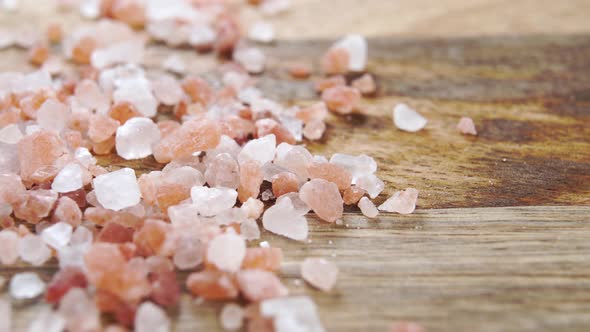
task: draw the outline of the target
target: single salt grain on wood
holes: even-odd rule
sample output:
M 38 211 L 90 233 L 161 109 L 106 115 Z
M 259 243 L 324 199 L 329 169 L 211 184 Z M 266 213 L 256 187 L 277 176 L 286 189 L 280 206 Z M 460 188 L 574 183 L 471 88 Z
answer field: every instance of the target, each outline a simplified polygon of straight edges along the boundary
M 425 118 L 409 106 L 405 104 L 398 104 L 394 107 L 393 114 L 393 118 L 395 126 L 399 129 L 405 131 L 412 132 L 416 132 L 422 129 L 426 126 L 427 122 L 426 118 Z
M 243 324 L 244 316 L 245 316 L 244 311 L 239 305 L 233 303 L 229 303 L 224 305 L 222 309 L 219 317 L 220 323 L 222 327 L 225 331 L 235 331 L 241 328 Z
M 141 196 L 134 169 L 128 168 L 123 168 L 123 169 L 97 176 L 93 181 L 93 184 L 98 202 L 105 208 L 117 211 L 129 207 L 136 205 L 140 202 Z
M 395 193 L 388 199 L 384 203 L 379 206 L 379 210 L 389 212 L 396 212 L 402 214 L 408 214 L 412 213 L 415 209 L 418 196 L 418 190 L 412 188 L 408 188 L 403 191 L 399 191 Z
M 363 95 L 371 95 L 375 93 L 377 89 L 377 87 L 374 79 L 372 75 L 370 74 L 365 74 L 362 76 L 352 81 L 351 86 L 358 89 Z
M 28 300 L 33 299 L 39 296 L 44 292 L 45 288 L 45 283 L 39 277 L 36 273 L 30 272 L 21 272 L 23 273 L 18 273 L 13 276 L 10 282 L 10 294 L 14 299 L 19 300 Z
M 373 202 L 371 202 L 367 197 L 363 197 L 359 200 L 358 205 L 359 208 L 363 214 L 364 215 L 369 218 L 373 218 L 377 217 L 378 213 L 379 213 L 377 208 L 376 207 Z
M 334 263 L 322 258 L 306 258 L 301 265 L 301 275 L 303 279 L 313 286 L 325 292 L 330 291 L 334 286 L 337 280 L 338 274 L 338 267 Z
M 128 120 L 125 124 L 116 129 L 116 150 L 118 155 L 127 160 L 144 158 L 152 154 L 152 146 L 160 140 L 160 132 L 157 125 L 150 118 L 141 117 L 137 117 Z
M 459 121 L 457 125 L 457 128 L 462 134 L 467 135 L 472 135 L 476 136 L 477 135 L 477 131 L 475 127 L 475 125 L 472 119 L 468 117 L 462 117 Z
M 322 93 L 322 99 L 326 104 L 329 110 L 335 113 L 342 114 L 349 114 L 353 112 L 358 106 L 361 96 L 360 92 L 355 88 L 344 86 L 337 86 L 326 89 Z

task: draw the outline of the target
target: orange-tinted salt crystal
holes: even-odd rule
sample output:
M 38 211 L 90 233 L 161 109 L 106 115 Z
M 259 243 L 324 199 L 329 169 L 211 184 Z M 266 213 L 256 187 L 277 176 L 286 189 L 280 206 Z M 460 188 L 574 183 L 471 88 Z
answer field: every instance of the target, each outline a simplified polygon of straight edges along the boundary
M 180 288 L 176 278 L 176 274 L 174 270 L 170 270 L 168 271 L 159 271 L 154 273 L 150 273 L 149 279 L 151 283 L 152 290 L 151 297 L 156 304 L 165 307 L 171 307 L 176 305 L 180 298 Z
M 263 181 L 263 175 L 262 170 L 258 162 L 253 160 L 250 160 L 240 165 L 240 185 L 238 189 L 238 197 L 241 203 L 245 202 L 250 197 L 256 198 L 260 191 L 260 187 Z
M 162 138 L 166 137 L 167 136 L 175 130 L 179 128 L 180 128 L 180 124 L 176 121 L 170 120 L 162 120 L 164 121 L 159 121 L 157 124 L 159 130 Z
M 72 130 L 68 130 L 62 134 L 62 137 L 67 144 L 70 148 L 75 149 L 81 146 L 83 138 L 82 139 L 82 134 L 78 131 Z
M 20 119 L 20 110 L 17 108 L 10 106 L 2 106 L 0 103 L 0 109 L 4 109 L 4 111 L 0 113 L 0 127 L 4 127 L 10 124 L 12 124 L 17 123 Z
M 52 280 L 47 284 L 47 288 L 45 294 L 45 302 L 52 304 L 59 303 L 62 297 L 72 288 L 87 288 L 88 282 L 84 273 L 79 267 L 68 266 L 63 268 L 53 275 Z
M 5 202 L 11 205 L 19 203 L 24 197 L 26 193 L 26 189 L 19 176 L 11 174 L 0 174 L 0 202 Z
M 78 40 L 76 44 L 72 50 L 72 60 L 78 64 L 90 64 L 90 59 L 92 52 L 97 48 L 97 43 L 95 39 L 89 36 L 84 36 Z
M 48 25 L 46 31 L 47 39 L 52 43 L 58 43 L 62 40 L 63 34 L 62 26 L 61 24 L 57 22 L 53 22 Z
M 349 188 L 352 181 L 352 174 L 346 169 L 342 167 L 332 163 L 312 162 L 308 167 L 308 171 L 311 179 L 315 179 L 317 178 L 326 180 L 336 184 L 339 190 L 345 190 Z
M 252 248 L 246 248 L 246 254 L 242 263 L 241 269 L 260 269 L 275 272 L 279 271 L 282 263 L 283 257 L 282 248 L 272 247 L 265 248 L 263 247 L 256 247 Z
M 56 163 L 60 157 L 67 155 L 68 151 L 65 143 L 55 132 L 41 130 L 30 135 L 23 137 L 18 143 L 18 157 L 20 165 L 21 177 L 25 182 L 32 182 L 39 183 L 44 182 L 52 178 L 57 174 L 58 170 Z
M 341 75 L 334 75 L 336 76 L 332 76 L 325 78 L 321 78 L 316 81 L 314 86 L 316 91 L 319 92 L 323 92 L 323 91 L 336 86 L 345 86 L 346 82 L 345 78 Z
M 232 51 L 239 40 L 241 36 L 238 25 L 234 19 L 228 16 L 225 16 L 218 19 L 216 23 L 216 34 L 217 36 L 214 47 L 216 53 L 220 55 L 225 55 Z
M 54 222 L 62 221 L 67 223 L 75 227 L 81 225 L 82 216 L 82 212 L 79 207 L 77 203 L 72 199 L 66 196 L 61 196 L 58 201 L 52 218 Z
M 222 300 L 238 298 L 239 292 L 236 282 L 231 274 L 215 270 L 206 270 L 201 272 L 196 272 L 189 275 L 186 282 L 187 287 L 194 296 L 198 296 L 208 300 Z
M 89 112 L 73 112 L 68 119 L 68 127 L 73 130 L 76 130 L 82 132 L 86 132 L 88 129 L 90 114 Z
M 28 190 L 20 203 L 13 206 L 14 211 L 14 215 L 18 218 L 29 222 L 35 224 L 39 222 L 43 219 L 49 216 L 54 207 L 58 197 L 56 193 L 50 190 L 41 189 L 37 190 Z
M 343 211 L 343 201 L 337 185 L 331 182 L 319 178 L 315 178 L 304 184 L 299 191 L 300 198 L 316 213 L 319 218 L 329 222 L 333 222 L 342 217 Z
M 246 299 L 250 301 L 259 301 L 281 296 L 285 296 L 288 294 L 288 290 L 274 273 L 265 270 L 257 269 L 246 269 L 238 272 L 236 276 L 237 282 L 241 292 Z
M 265 118 L 256 121 L 257 137 L 262 137 L 270 134 L 274 134 L 276 139 L 276 143 L 279 144 L 281 143 L 296 144 L 295 138 L 287 128 L 281 124 L 274 120 L 269 118 Z
M 180 183 L 164 183 L 157 186 L 156 197 L 158 205 L 163 212 L 167 212 L 168 208 L 171 206 L 180 204 L 183 201 L 190 197 L 190 188 Z
M 92 149 L 95 154 L 100 155 L 104 155 L 108 154 L 112 151 L 115 146 L 115 136 L 111 136 L 105 140 L 101 142 L 94 142 L 92 145 Z
M 232 138 L 239 142 L 246 140 L 248 136 L 255 133 L 256 127 L 254 123 L 241 117 L 230 115 L 222 120 L 222 134 Z
M 94 114 L 90 116 L 89 123 L 88 136 L 93 142 L 98 143 L 106 141 L 114 135 L 119 125 L 118 121 L 107 116 L 98 114 Z
M 118 102 L 113 105 L 109 111 L 108 115 L 113 119 L 118 121 L 122 125 L 128 120 L 134 117 L 143 116 L 135 108 L 132 104 L 128 102 L 122 101 L 123 102 Z
M 44 89 L 40 89 L 42 90 L 38 90 L 31 94 L 21 98 L 18 103 L 21 110 L 26 116 L 35 120 L 37 111 L 44 102 L 51 98 L 55 98 L 55 92 Z
M 138 231 L 134 233 L 133 242 L 137 245 L 139 254 L 143 256 L 151 256 L 157 254 L 162 254 L 166 249 L 165 247 L 167 235 L 171 230 L 170 224 L 165 223 L 164 221 L 153 219 L 147 219 L 144 224 Z
M 102 312 L 109 313 L 113 313 L 117 321 L 121 324 L 128 327 L 132 326 L 134 321 L 136 309 L 136 304 L 132 304 L 126 303 L 112 293 L 107 291 L 101 290 L 97 290 L 95 297 L 95 302 L 98 309 Z
M 38 44 L 37 45 L 33 45 L 30 49 L 28 54 L 30 63 L 36 66 L 41 66 L 49 57 L 50 50 L 49 49 L 46 45 Z
M 321 61 L 321 68 L 324 73 L 331 74 L 343 74 L 348 71 L 349 63 L 349 55 L 347 50 L 343 48 L 331 48 L 322 56 Z
M 205 80 L 199 77 L 186 77 L 182 82 L 182 87 L 185 92 L 191 99 L 195 103 L 199 103 L 206 106 L 211 102 L 214 96 L 214 91 L 210 84 Z
M 120 224 L 124 226 L 135 228 L 140 226 L 143 219 L 131 213 L 123 211 L 115 211 L 107 209 L 100 207 L 88 207 L 84 212 L 84 220 L 88 220 L 98 225 L 104 225 L 108 222 L 114 222 Z
M 296 114 L 297 118 L 307 124 L 312 121 L 322 121 L 327 117 L 328 111 L 325 102 L 319 102 L 309 106 L 299 109 Z
M 126 261 L 128 261 L 137 256 L 137 247 L 134 243 L 128 242 L 124 242 L 126 243 L 120 243 L 116 245 Z
M 299 189 L 299 178 L 294 174 L 290 172 L 282 172 L 277 174 L 272 177 L 272 189 L 274 196 L 278 198 L 280 196 L 287 193 L 292 192 L 297 192 Z
M 145 9 L 140 1 L 134 0 L 116 0 L 113 4 L 111 8 L 111 13 L 114 19 L 121 21 L 134 28 L 142 28 L 146 21 Z
M 164 163 L 170 162 L 173 159 L 177 159 L 191 156 L 194 152 L 211 149 L 217 146 L 220 140 L 221 136 L 220 126 L 217 122 L 203 118 L 199 119 L 192 119 L 187 121 L 179 128 L 161 140 L 153 149 L 155 159 L 159 162 Z
M 127 227 L 117 223 L 113 222 L 107 222 L 101 230 L 98 235 L 96 239 L 97 242 L 120 243 L 130 242 L 133 241 L 133 236 L 134 232 L 133 228 Z
M 303 79 L 308 78 L 311 74 L 311 66 L 305 63 L 299 62 L 295 62 L 288 65 L 288 71 L 290 75 L 294 78 L 299 79 Z
M 350 114 L 355 109 L 356 109 L 360 100 L 361 96 L 360 92 L 355 88 L 348 87 L 344 86 L 336 86 L 323 91 L 322 94 L 322 99 L 326 104 L 329 110 L 336 113 L 341 114 Z
M 372 75 L 368 74 L 364 74 L 363 76 L 352 81 L 351 86 L 357 89 L 364 95 L 371 95 L 375 93 L 377 89 L 376 83 Z
M 355 186 L 352 186 L 348 188 L 343 192 L 343 198 L 344 204 L 348 205 L 352 205 L 357 204 L 361 197 L 366 194 L 366 191 L 362 189 Z
M 145 203 L 154 206 L 157 202 L 157 187 L 155 177 L 151 174 L 143 174 L 139 177 L 138 181 L 138 185 L 140 189 L 142 197 Z

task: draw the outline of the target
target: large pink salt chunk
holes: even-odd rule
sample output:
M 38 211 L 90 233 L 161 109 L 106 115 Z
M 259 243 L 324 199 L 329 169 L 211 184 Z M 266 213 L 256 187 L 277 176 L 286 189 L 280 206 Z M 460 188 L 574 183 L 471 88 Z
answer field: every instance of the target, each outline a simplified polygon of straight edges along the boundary
M 26 182 L 42 183 L 54 177 L 59 170 L 58 162 L 68 154 L 67 147 L 65 143 L 56 133 L 44 130 L 40 130 L 30 135 L 23 137 L 18 144 L 18 157 L 21 171 L 20 176 Z
M 299 189 L 299 178 L 294 174 L 290 172 L 282 172 L 272 177 L 272 190 L 275 197 L 278 197 L 284 194 L 291 192 L 297 192 Z
M 301 187 L 299 195 L 302 200 L 322 219 L 329 222 L 333 222 L 342 217 L 343 211 L 343 201 L 337 185 L 323 179 L 312 179 Z
M 207 251 L 207 261 L 215 265 L 219 270 L 230 272 L 235 272 L 239 270 L 246 253 L 246 248 L 245 241 L 241 236 L 231 233 L 227 233 L 218 236 L 210 241 Z
M 263 181 L 263 176 L 261 168 L 258 162 L 254 160 L 249 160 L 240 165 L 240 184 L 238 190 L 238 197 L 240 202 L 244 202 L 251 198 L 256 198 L 260 191 L 260 187 Z
M 336 184 L 339 190 L 345 190 L 350 186 L 352 179 L 352 174 L 346 169 L 336 164 L 324 162 L 314 162 L 308 167 L 308 171 L 311 179 L 322 179 Z
M 259 269 L 247 269 L 237 272 L 237 282 L 242 293 L 247 300 L 252 301 L 259 301 L 282 296 L 288 295 L 288 290 L 274 273 Z
M 61 196 L 58 201 L 52 218 L 56 222 L 62 221 L 74 226 L 80 225 L 82 218 L 82 213 L 77 203 L 72 199 L 66 196 Z
M 389 212 L 396 212 L 402 214 L 408 214 L 412 213 L 415 209 L 418 196 L 418 190 L 411 188 L 407 188 L 406 190 L 397 192 L 383 203 L 379 206 L 379 210 Z
M 27 221 L 36 224 L 44 218 L 48 217 L 54 206 L 58 198 L 58 194 L 51 190 L 40 189 L 38 190 L 30 190 L 26 192 L 22 201 L 18 204 L 14 206 L 14 213 L 16 217 Z
M 301 265 L 301 274 L 304 280 L 313 286 L 323 291 L 330 291 L 334 286 L 337 280 L 338 274 L 338 267 L 334 263 L 322 258 L 306 258 Z
M 202 151 L 214 148 L 218 145 L 221 137 L 221 129 L 217 122 L 205 118 L 186 121 L 182 126 L 165 137 L 153 148 L 154 157 L 158 162 L 165 163 L 172 160 L 191 156 L 194 152 Z
M 326 104 L 329 110 L 336 113 L 341 114 L 349 114 L 353 112 L 357 107 L 360 100 L 361 96 L 360 92 L 355 88 L 344 86 L 337 86 L 327 89 L 322 92 L 322 99 Z
M 457 129 L 463 134 L 468 135 L 477 135 L 477 131 L 475 127 L 475 125 L 473 121 L 470 117 L 461 117 L 457 125 Z

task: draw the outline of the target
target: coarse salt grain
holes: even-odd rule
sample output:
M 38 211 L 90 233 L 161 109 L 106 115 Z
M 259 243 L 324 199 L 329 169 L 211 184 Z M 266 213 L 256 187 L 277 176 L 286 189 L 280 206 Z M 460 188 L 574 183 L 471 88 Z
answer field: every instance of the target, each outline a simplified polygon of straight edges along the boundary
M 426 126 L 427 122 L 426 118 L 425 118 L 417 112 L 405 104 L 398 104 L 394 107 L 393 114 L 393 118 L 395 126 L 399 129 L 405 131 L 412 132 L 416 132 L 422 129 Z
M 134 170 L 130 168 L 122 168 L 124 169 L 100 175 L 93 180 L 93 184 L 97 200 L 103 207 L 117 211 L 129 207 L 133 206 L 139 203 L 141 198 L 141 195 Z

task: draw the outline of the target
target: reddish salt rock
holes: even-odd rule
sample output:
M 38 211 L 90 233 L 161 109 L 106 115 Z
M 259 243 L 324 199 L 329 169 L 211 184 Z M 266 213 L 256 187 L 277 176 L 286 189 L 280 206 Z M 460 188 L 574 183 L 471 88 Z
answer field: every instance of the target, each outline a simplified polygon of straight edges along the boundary
M 108 115 L 113 119 L 118 121 L 122 125 L 128 120 L 134 117 L 139 117 L 143 115 L 138 112 L 132 104 L 128 102 L 123 101 L 115 103 L 109 111 Z
M 169 249 L 166 245 L 167 235 L 171 230 L 170 224 L 164 222 L 164 221 L 153 219 L 147 219 L 144 223 L 143 227 L 138 231 L 134 233 L 133 242 L 137 245 L 139 253 L 144 256 L 149 256 L 157 254 L 164 254 Z
M 475 127 L 475 125 L 473 121 L 470 117 L 461 117 L 457 125 L 457 128 L 462 134 L 467 135 L 472 135 L 476 136 L 477 135 L 477 131 Z
M 331 48 L 322 56 L 321 61 L 321 68 L 324 73 L 331 74 L 343 74 L 348 72 L 349 66 L 349 54 L 347 50 L 343 48 Z
M 308 171 L 311 179 L 322 179 L 336 184 L 339 190 L 345 190 L 349 188 L 352 181 L 352 174 L 346 169 L 338 165 L 330 163 L 322 162 L 314 162 L 308 166 Z
M 352 186 L 348 188 L 343 192 L 343 198 L 344 204 L 348 205 L 352 205 L 357 204 L 357 203 L 366 192 L 366 191 L 362 189 L 355 186 Z
M 248 248 L 241 267 L 243 269 L 260 269 L 273 272 L 279 272 L 283 258 L 282 248 L 270 247 L 267 248 L 263 247 L 255 247 L 253 248 Z
M 72 59 L 75 63 L 79 64 L 86 65 L 90 63 L 90 58 L 92 53 L 97 47 L 97 41 L 93 37 L 87 36 L 83 36 L 85 37 L 80 38 L 74 46 L 72 50 Z
M 338 267 L 334 264 L 322 258 L 306 258 L 301 265 L 301 274 L 303 279 L 313 286 L 325 292 L 330 291 L 335 285 L 338 275 Z
M 327 116 L 328 112 L 326 104 L 323 102 L 319 102 L 309 106 L 299 109 L 296 114 L 297 118 L 307 124 L 314 121 L 323 121 Z
M 256 198 L 259 194 L 261 185 L 263 181 L 263 177 L 262 170 L 258 162 L 254 160 L 250 160 L 245 162 L 240 165 L 240 184 L 238 190 L 238 197 L 240 202 L 244 202 L 251 198 Z
M 246 269 L 238 272 L 236 278 L 241 292 L 246 299 L 253 302 L 288 295 L 288 290 L 274 273 L 259 269 Z
M 206 119 L 196 119 L 185 122 L 181 127 L 162 139 L 153 149 L 155 159 L 161 163 L 166 163 L 172 160 L 191 156 L 194 152 L 207 150 L 216 147 L 220 141 L 221 135 L 219 124 L 214 121 Z
M 351 86 L 357 89 L 364 95 L 371 95 L 375 93 L 377 89 L 376 83 L 372 75 L 371 75 L 367 73 L 360 77 L 352 81 Z
M 72 266 L 68 266 L 63 268 L 53 275 L 52 280 L 47 284 L 47 288 L 45 294 L 45 300 L 47 303 L 54 304 L 59 303 L 62 297 L 72 288 L 87 288 L 88 282 L 84 273 L 80 268 Z
M 134 231 L 133 229 L 114 222 L 107 222 L 101 230 L 96 238 L 97 242 L 120 243 L 133 242 L 133 237 Z
M 53 221 L 56 222 L 62 221 L 67 223 L 73 226 L 78 226 L 81 224 L 82 216 L 82 212 L 79 207 L 77 203 L 72 199 L 66 196 L 59 197 L 59 199 L 52 217 Z
M 65 193 L 61 193 L 59 197 L 67 197 L 73 200 L 77 204 L 79 208 L 83 208 L 86 207 L 87 203 L 86 198 L 86 192 L 84 188 L 80 188 L 80 189 L 73 191 Z
M 403 322 L 396 322 L 391 325 L 388 331 L 389 332 L 426 332 L 425 328 L 419 324 L 414 322 L 405 322 L 401 321 Z
M 48 216 L 54 207 L 58 197 L 57 193 L 50 190 L 41 189 L 37 190 L 28 190 L 20 203 L 14 206 L 14 215 L 18 218 L 29 222 L 35 224 Z
M 45 62 L 46 62 L 49 57 L 50 50 L 47 46 L 42 44 L 38 44 L 31 47 L 28 54 L 30 63 L 36 66 L 41 66 Z
M 299 188 L 299 178 L 294 174 L 290 172 L 282 172 L 272 177 L 272 190 L 275 197 L 278 197 L 284 194 L 291 192 L 298 192 Z
M 11 174 L 0 174 L 0 203 L 5 202 L 11 205 L 18 204 L 26 193 L 26 189 L 19 176 Z
M 313 179 L 303 185 L 300 190 L 299 195 L 302 200 L 322 219 L 329 222 L 334 222 L 342 217 L 343 211 L 343 202 L 337 185 L 331 182 L 319 178 L 317 179 Z
M 93 142 L 98 143 L 103 142 L 110 138 L 114 135 L 116 131 L 119 126 L 119 122 L 105 115 L 95 114 L 90 117 L 88 132 L 88 136 Z
M 61 42 L 63 36 L 63 32 L 62 25 L 58 22 L 53 22 L 48 25 L 46 29 L 46 35 L 49 42 L 53 43 L 57 43 Z
M 199 103 L 206 106 L 211 102 L 214 96 L 214 91 L 210 84 L 205 80 L 199 77 L 188 77 L 184 79 L 181 85 L 185 92 L 191 99 L 195 103 Z
M 341 114 L 349 114 L 356 109 L 360 100 L 361 96 L 360 92 L 355 88 L 348 87 L 344 86 L 335 86 L 327 89 L 322 92 L 322 99 L 326 104 L 329 110 L 336 113 Z
M 168 271 L 161 271 L 150 273 L 149 279 L 151 283 L 152 292 L 151 295 L 152 300 L 159 305 L 165 307 L 171 307 L 177 305 L 180 298 L 180 288 L 176 278 L 176 274 L 174 270 Z
M 41 130 L 30 135 L 23 137 L 18 144 L 18 157 L 20 165 L 20 176 L 24 182 L 42 183 L 54 177 L 59 170 L 57 164 L 60 158 L 68 154 L 67 148 L 65 142 L 59 138 L 57 134 L 52 131 Z
M 95 297 L 95 302 L 98 309 L 102 312 L 109 313 L 113 313 L 117 321 L 121 324 L 125 326 L 132 326 L 135 316 L 136 308 L 136 304 L 130 304 L 126 303 L 119 298 L 115 295 L 109 292 L 101 290 L 97 290 Z
M 300 62 L 295 62 L 289 64 L 287 69 L 291 77 L 298 79 L 304 79 L 308 78 L 311 74 L 312 69 L 310 65 L 306 63 Z
M 334 75 L 336 76 L 332 76 L 325 78 L 321 78 L 316 81 L 314 86 L 316 91 L 318 92 L 322 92 L 330 88 L 340 86 L 346 86 L 346 79 L 341 75 Z
M 118 0 L 113 3 L 111 9 L 111 13 L 113 18 L 120 21 L 125 23 L 130 26 L 134 28 L 139 28 L 143 27 L 146 21 L 145 9 L 142 3 L 144 3 L 137 0 Z
M 412 213 L 415 209 L 418 196 L 418 190 L 411 188 L 407 188 L 406 190 L 397 192 L 388 199 L 382 204 L 378 208 L 379 210 L 389 212 L 396 212 L 402 214 L 408 214 Z
M 189 275 L 186 282 L 187 287 L 191 293 L 195 296 L 201 297 L 208 300 L 225 300 L 238 298 L 239 293 L 238 286 L 231 274 L 214 270 L 206 270 L 201 272 L 196 272 Z
M 95 154 L 100 155 L 105 155 L 110 154 L 113 150 L 115 146 L 116 143 L 115 136 L 110 137 L 104 141 L 97 143 L 96 142 L 92 144 L 92 150 Z
M 284 142 L 290 144 L 295 144 L 296 142 L 295 138 L 291 132 L 284 126 L 276 121 L 272 119 L 267 118 L 265 119 L 261 119 L 256 121 L 257 137 L 262 137 L 270 134 L 274 134 L 276 139 L 276 143 L 279 144 Z

